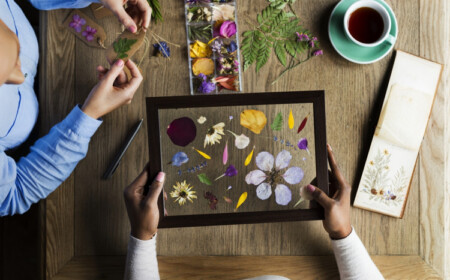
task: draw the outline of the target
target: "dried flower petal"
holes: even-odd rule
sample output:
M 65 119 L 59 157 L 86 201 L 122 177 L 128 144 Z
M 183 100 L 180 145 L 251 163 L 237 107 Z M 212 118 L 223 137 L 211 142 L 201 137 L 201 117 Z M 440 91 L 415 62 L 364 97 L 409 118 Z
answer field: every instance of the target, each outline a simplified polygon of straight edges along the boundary
M 243 192 L 240 197 L 236 206 L 235 210 L 236 212 L 238 208 L 244 203 L 247 198 L 248 193 L 247 192 Z
M 278 184 L 275 189 L 275 199 L 277 204 L 285 206 L 286 205 L 292 200 L 292 193 L 290 189 L 285 185 L 282 184 Z
M 246 175 L 245 180 L 247 184 L 259 185 L 260 184 L 267 178 L 267 175 L 263 172 L 262 171 L 257 169 L 250 172 Z
M 303 170 L 299 167 L 290 167 L 282 176 L 287 183 L 291 184 L 291 185 L 300 183 L 304 176 L 304 174 Z
M 205 123 L 206 119 L 207 121 L 206 117 L 202 116 L 200 116 L 197 120 L 198 123 L 201 124 Z
M 225 196 L 223 196 L 223 198 L 225 201 L 226 202 L 229 204 L 233 203 L 231 202 L 233 201 L 229 198 Z
M 244 110 L 240 115 L 240 123 L 243 127 L 247 128 L 256 134 L 260 134 L 261 132 L 264 128 L 267 122 L 267 119 L 265 115 L 262 111 L 256 110 Z
M 256 190 L 256 194 L 259 199 L 264 200 L 268 199 L 272 194 L 272 190 L 271 186 L 267 183 L 263 183 L 259 185 Z
M 183 118 L 176 119 L 170 123 L 167 129 L 167 133 L 172 142 L 176 145 L 184 147 L 186 146 L 194 140 L 196 136 L 196 127 L 194 121 L 188 117 L 181 117 Z
M 212 51 L 209 45 L 198 40 L 197 39 L 194 43 L 190 44 L 190 56 L 193 58 L 202 58 L 211 57 L 212 53 Z
M 228 146 L 227 141 L 226 143 L 223 154 L 223 164 L 225 165 L 227 163 L 228 159 Z
M 170 162 L 173 166 L 177 166 L 178 167 L 185 163 L 186 163 L 190 160 L 189 159 L 186 153 L 182 152 L 177 152 L 172 158 L 171 162 Z
M 250 163 L 252 159 L 255 148 L 255 145 L 252 150 L 248 156 L 247 156 L 245 161 L 244 164 L 246 166 L 248 166 Z
M 283 150 L 277 155 L 275 163 L 276 169 L 279 170 L 283 169 L 288 167 L 292 158 L 292 156 L 289 151 Z
M 273 155 L 268 152 L 264 151 L 257 154 L 255 161 L 258 168 L 264 171 L 271 171 L 274 165 L 274 159 Z
M 301 138 L 303 139 L 300 139 L 297 145 L 299 149 L 304 150 L 308 150 L 308 142 L 306 138 Z
M 226 5 L 221 5 L 213 6 L 213 15 L 212 17 L 213 21 L 218 21 L 235 20 L 235 6 L 230 5 L 228 4 L 224 4 Z
M 198 58 L 193 61 L 192 68 L 194 75 L 198 76 L 199 74 L 203 74 L 207 76 L 213 74 L 214 72 L 214 63 L 212 59 L 208 58 Z

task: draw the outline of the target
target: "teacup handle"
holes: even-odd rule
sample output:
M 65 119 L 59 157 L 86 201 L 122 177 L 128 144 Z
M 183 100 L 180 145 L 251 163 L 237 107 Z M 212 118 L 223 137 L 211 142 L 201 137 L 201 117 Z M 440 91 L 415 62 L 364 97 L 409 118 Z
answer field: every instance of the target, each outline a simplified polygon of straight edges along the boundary
M 395 44 L 396 39 L 393 35 L 389 34 L 385 41 L 387 43 L 393 45 Z

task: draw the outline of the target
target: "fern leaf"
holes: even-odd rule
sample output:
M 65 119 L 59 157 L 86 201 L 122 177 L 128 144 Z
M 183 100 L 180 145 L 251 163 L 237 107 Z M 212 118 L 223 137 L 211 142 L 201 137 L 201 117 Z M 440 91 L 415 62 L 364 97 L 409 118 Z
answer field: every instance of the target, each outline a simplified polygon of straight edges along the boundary
M 276 56 L 277 54 L 278 59 L 284 67 L 287 63 L 286 55 L 285 51 L 284 44 L 283 42 L 277 41 L 274 45 L 274 49 Z

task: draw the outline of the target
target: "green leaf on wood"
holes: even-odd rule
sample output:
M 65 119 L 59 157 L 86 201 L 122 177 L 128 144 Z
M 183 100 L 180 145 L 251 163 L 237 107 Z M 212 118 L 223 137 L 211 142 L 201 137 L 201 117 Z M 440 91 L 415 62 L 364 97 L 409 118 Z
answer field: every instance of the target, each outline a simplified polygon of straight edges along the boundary
M 280 131 L 282 128 L 283 122 L 283 118 L 281 112 L 279 112 L 276 116 L 274 120 L 271 125 L 272 130 L 276 131 Z
M 283 66 L 286 66 L 287 62 L 286 57 L 286 53 L 284 47 L 284 43 L 279 41 L 277 42 L 276 42 L 274 46 L 274 50 L 279 60 Z
M 201 173 L 203 174 L 199 174 L 198 177 L 201 182 L 207 185 L 212 185 L 212 181 L 209 179 L 205 173 Z

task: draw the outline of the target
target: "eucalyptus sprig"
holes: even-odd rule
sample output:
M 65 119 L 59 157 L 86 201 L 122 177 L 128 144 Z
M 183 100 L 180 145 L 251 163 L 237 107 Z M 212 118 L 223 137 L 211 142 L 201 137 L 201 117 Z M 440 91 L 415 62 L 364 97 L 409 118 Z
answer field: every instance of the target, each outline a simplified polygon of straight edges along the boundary
M 290 70 L 313 57 L 322 54 L 322 51 L 317 49 L 319 45 L 317 38 L 313 37 L 311 33 L 300 25 L 300 19 L 293 13 L 284 10 L 286 6 L 295 2 L 295 0 L 268 0 L 269 4 L 261 13 L 257 15 L 257 24 L 252 26 L 252 29 L 244 32 L 241 48 L 244 61 L 244 71 L 248 69 L 252 64 L 256 64 L 256 72 L 258 72 L 267 62 L 273 50 L 279 61 L 286 69 L 281 73 L 280 77 Z

